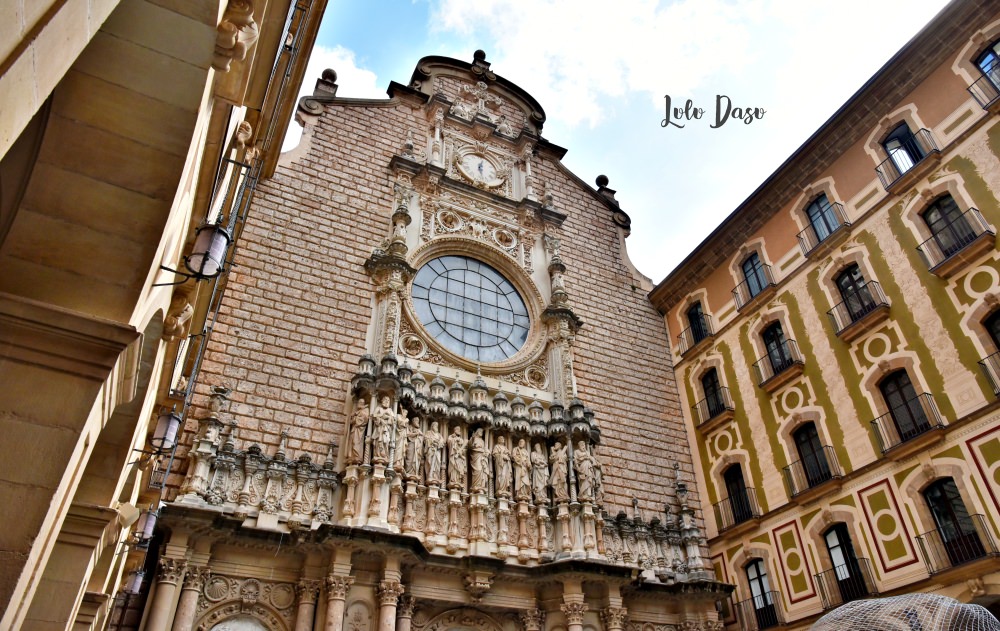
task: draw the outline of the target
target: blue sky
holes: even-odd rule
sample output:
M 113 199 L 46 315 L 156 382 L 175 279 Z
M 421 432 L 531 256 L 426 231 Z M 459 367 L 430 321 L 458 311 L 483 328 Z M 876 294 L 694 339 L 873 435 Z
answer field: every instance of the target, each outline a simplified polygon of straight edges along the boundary
M 548 114 L 543 136 L 569 151 L 563 162 L 587 183 L 606 173 L 634 227 L 628 245 L 632 261 L 657 283 L 851 95 L 947 3 L 942 0 L 845 0 L 836 3 L 811 0 L 620 0 L 614 3 L 566 0 L 373 0 L 360 2 L 330 0 L 303 87 L 308 93 L 324 67 L 337 70 L 340 96 L 384 98 L 390 80 L 406 84 L 418 59 L 428 55 L 443 55 L 471 61 L 474 49 L 483 48 L 494 71 L 533 93 Z M 748 125 L 733 119 L 712 130 L 718 95 L 728 96 L 733 106 L 761 108 L 767 112 Z M 686 127 L 662 127 L 666 94 L 681 108 L 688 98 L 706 111 L 702 120 L 678 121 Z

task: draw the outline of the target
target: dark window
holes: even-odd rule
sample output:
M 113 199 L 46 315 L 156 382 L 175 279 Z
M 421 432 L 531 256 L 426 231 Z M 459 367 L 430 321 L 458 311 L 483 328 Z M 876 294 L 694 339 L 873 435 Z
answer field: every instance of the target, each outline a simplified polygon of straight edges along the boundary
M 895 127 L 883 141 L 883 147 L 900 174 L 905 173 L 924 157 L 924 153 L 906 123 L 904 122 Z
M 806 209 L 806 213 L 812 227 L 816 233 L 817 242 L 822 242 L 840 227 L 840 223 L 834 213 L 834 210 L 825 194 L 821 194 L 814 200 L 809 205 Z
M 997 40 L 978 56 L 976 60 L 977 65 L 984 75 L 989 77 L 994 85 L 1000 86 L 1000 40 Z
M 793 436 L 807 482 L 810 488 L 831 479 L 831 472 L 814 423 L 807 423 L 795 431 Z
M 715 368 L 711 368 L 702 376 L 701 381 L 702 386 L 705 397 L 706 407 L 710 418 L 713 418 L 724 412 L 726 408 L 722 395 L 721 386 L 718 377 L 717 372 Z
M 975 233 L 953 198 L 949 195 L 944 195 L 933 202 L 921 215 L 932 234 L 933 239 L 944 257 L 948 257 L 962 249 L 966 245 L 975 239 Z
M 765 274 L 764 268 L 757 253 L 753 253 L 743 261 L 742 266 L 743 275 L 746 281 L 749 297 L 752 298 L 758 294 L 768 285 Z
M 1000 351 L 1000 311 L 997 311 L 992 314 L 984 321 L 984 325 L 994 344 L 994 348 L 998 351 Z
M 777 615 L 763 559 L 754 559 L 748 563 L 745 569 L 751 593 L 757 625 L 760 630 L 778 625 Z
M 823 534 L 834 573 L 843 602 L 847 602 L 867 596 L 869 592 L 851 541 L 846 524 L 838 522 Z
M 709 334 L 700 302 L 696 302 L 688 308 L 686 313 L 691 332 L 692 342 L 695 344 L 706 338 Z
M 874 309 L 876 305 L 857 264 L 852 264 L 841 272 L 836 278 L 836 283 L 847 311 L 853 322 L 857 320 Z
M 955 483 L 952 478 L 945 478 L 932 483 L 924 492 L 924 497 L 932 514 L 946 552 L 953 566 L 984 556 L 985 551 Z
M 783 333 L 781 323 L 776 321 L 763 330 L 762 338 L 764 342 L 767 355 L 772 367 L 773 373 L 776 375 L 792 365 L 793 360 Z
M 732 513 L 734 525 L 747 521 L 753 517 L 752 511 L 747 489 L 740 465 L 734 464 L 724 471 L 724 479 Z
M 901 369 L 892 373 L 882 380 L 879 386 L 901 441 L 905 441 L 930 429 L 929 422 L 906 371 Z

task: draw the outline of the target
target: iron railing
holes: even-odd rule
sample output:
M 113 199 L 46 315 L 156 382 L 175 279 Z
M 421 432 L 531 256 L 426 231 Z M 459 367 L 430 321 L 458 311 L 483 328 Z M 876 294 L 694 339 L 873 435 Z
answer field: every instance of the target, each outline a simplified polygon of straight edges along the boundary
M 936 428 L 944 427 L 942 419 L 931 394 L 923 393 L 912 398 L 871 422 L 883 454 L 907 441 Z
M 777 375 L 795 365 L 805 363 L 795 340 L 785 340 L 767 354 L 762 357 L 753 365 L 757 378 L 758 385 L 762 385 Z
M 827 312 L 834 326 L 837 335 L 849 326 L 880 307 L 889 305 L 880 285 L 875 281 L 868 281 L 858 289 L 846 295 L 844 300 Z
M 804 491 L 835 478 L 842 478 L 843 474 L 834 450 L 831 446 L 823 446 L 821 450 L 804 459 L 794 462 L 784 468 L 784 475 L 791 497 L 796 496 Z
M 736 286 L 732 291 L 737 310 L 741 309 L 767 288 L 776 284 L 775 283 L 770 265 L 761 265 L 758 272 L 755 272 L 752 278 L 748 278 Z
M 735 605 L 742 631 L 757 631 L 784 625 L 785 621 L 781 607 L 780 593 L 776 591 L 764 592 L 763 593 L 740 602 Z
M 719 531 L 722 532 L 751 519 L 757 518 L 761 515 L 756 493 L 754 488 L 746 487 L 742 496 L 738 495 L 728 497 L 714 504 L 713 506 Z
M 695 414 L 696 422 L 699 426 L 720 415 L 727 411 L 733 411 L 735 408 L 728 388 L 721 387 L 713 393 L 707 393 L 706 397 L 695 404 L 692 408 Z
M 714 332 L 710 316 L 703 314 L 693 321 L 691 326 L 683 331 L 678 337 L 678 349 L 681 355 L 683 355 L 694 346 L 703 340 L 714 335 Z
M 852 558 L 843 564 L 815 575 L 814 577 L 819 589 L 824 610 L 832 609 L 845 603 L 873 596 L 878 594 L 870 562 L 867 558 Z
M 972 95 L 983 109 L 987 109 L 997 101 L 1000 97 L 1000 72 L 994 70 L 985 74 L 967 88 Z
M 933 269 L 975 241 L 984 234 L 995 234 L 978 209 L 974 208 L 969 209 L 949 223 L 942 226 L 917 248 L 929 269 Z
M 995 396 L 1000 396 L 1000 352 L 989 355 L 978 362 L 987 378 L 990 382 Z
M 811 222 L 805 229 L 798 233 L 798 241 L 803 255 L 808 256 L 818 245 L 838 232 L 845 227 L 850 225 L 843 207 L 841 203 L 832 203 L 830 206 L 832 215 L 836 222 L 835 226 L 823 226 L 827 234 L 821 236 L 814 226 Z
M 929 130 L 925 129 L 920 129 L 906 142 L 904 147 L 897 150 L 899 156 L 890 156 L 881 163 L 876 169 L 879 178 L 883 186 L 887 190 L 906 173 L 926 159 L 928 155 L 939 150 Z
M 934 574 L 981 558 L 999 556 L 998 548 L 983 514 L 970 515 L 966 524 L 952 522 L 947 529 L 940 528 L 921 534 L 916 538 L 929 573 Z

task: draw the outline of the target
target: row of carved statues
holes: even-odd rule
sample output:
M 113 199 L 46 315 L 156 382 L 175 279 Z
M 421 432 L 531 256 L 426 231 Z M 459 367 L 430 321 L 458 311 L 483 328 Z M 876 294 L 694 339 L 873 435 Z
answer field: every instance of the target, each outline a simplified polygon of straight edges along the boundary
M 451 489 L 491 495 L 539 504 L 548 504 L 550 488 L 552 500 L 557 503 L 574 500 L 601 503 L 603 492 L 602 467 L 588 441 L 581 439 L 574 445 L 556 441 L 547 450 L 545 442 L 535 441 L 529 449 L 528 439 L 477 427 L 468 431 L 463 423 L 454 424 L 446 436 L 436 419 L 424 424 L 418 416 L 409 419 L 409 410 L 393 405 L 390 395 L 382 395 L 375 406 L 365 399 L 359 399 L 349 422 L 345 461 L 347 465 L 383 466 L 395 471 L 408 481 Z

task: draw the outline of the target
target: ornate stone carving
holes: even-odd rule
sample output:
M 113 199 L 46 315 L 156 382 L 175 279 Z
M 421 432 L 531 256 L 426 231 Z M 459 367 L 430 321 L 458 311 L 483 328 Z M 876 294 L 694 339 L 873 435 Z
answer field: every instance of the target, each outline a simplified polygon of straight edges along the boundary
M 405 591 L 403 586 L 399 581 L 389 580 L 384 580 L 379 583 L 377 591 L 378 598 L 380 605 L 395 605 L 398 599 Z
M 567 624 L 570 625 L 579 625 L 583 623 L 584 616 L 589 609 L 587 604 L 582 602 L 573 602 L 571 603 L 565 603 L 560 606 L 560 608 L 566 618 Z
M 299 602 L 306 603 L 315 603 L 322 585 L 321 580 L 307 579 L 301 579 L 294 588 Z
M 448 452 L 448 487 L 456 489 L 464 489 L 466 480 L 466 451 L 467 441 L 462 435 L 462 428 L 456 425 L 447 440 Z
M 258 26 L 253 18 L 254 8 L 253 3 L 249 0 L 229 0 L 227 7 L 222 19 L 217 28 L 216 42 L 212 66 L 216 70 L 223 72 L 229 72 L 231 61 L 242 61 L 251 47 L 256 43 L 259 35 Z
M 413 617 L 416 604 L 416 599 L 411 595 L 405 594 L 400 597 L 397 607 L 397 616 L 401 618 L 411 618 Z
M 357 407 L 351 417 L 350 422 L 350 431 L 348 443 L 347 464 L 359 464 L 363 462 L 364 452 L 365 437 L 369 423 L 369 404 L 367 400 L 362 399 L 357 402 Z
M 627 621 L 627 609 L 620 607 L 606 607 L 601 612 L 601 618 L 605 626 L 606 631 L 619 631 L 624 628 Z
M 534 608 L 521 612 L 519 616 L 523 626 L 524 631 L 541 631 L 543 627 L 545 618 L 545 612 L 538 608 Z
M 185 575 L 183 583 L 183 589 L 188 590 L 188 589 L 201 592 L 204 588 L 207 582 L 211 576 L 211 572 L 209 568 L 202 566 L 189 566 Z
M 176 584 L 184 577 L 187 566 L 186 561 L 170 558 L 161 558 L 159 563 L 158 574 L 158 582 Z
M 551 472 L 549 480 L 549 484 L 553 493 L 553 500 L 556 502 L 564 502 L 569 500 L 569 495 L 567 483 L 568 467 L 568 460 L 567 449 L 560 443 L 556 442 L 550 449 L 549 461 L 551 465 Z
M 355 580 L 353 577 L 348 576 L 328 575 L 325 580 L 328 599 L 334 599 L 345 600 L 348 593 Z
M 482 599 L 483 595 L 491 588 L 493 579 L 489 573 L 481 572 L 474 572 L 465 576 L 465 590 L 469 593 L 471 600 L 475 603 L 479 603 Z

